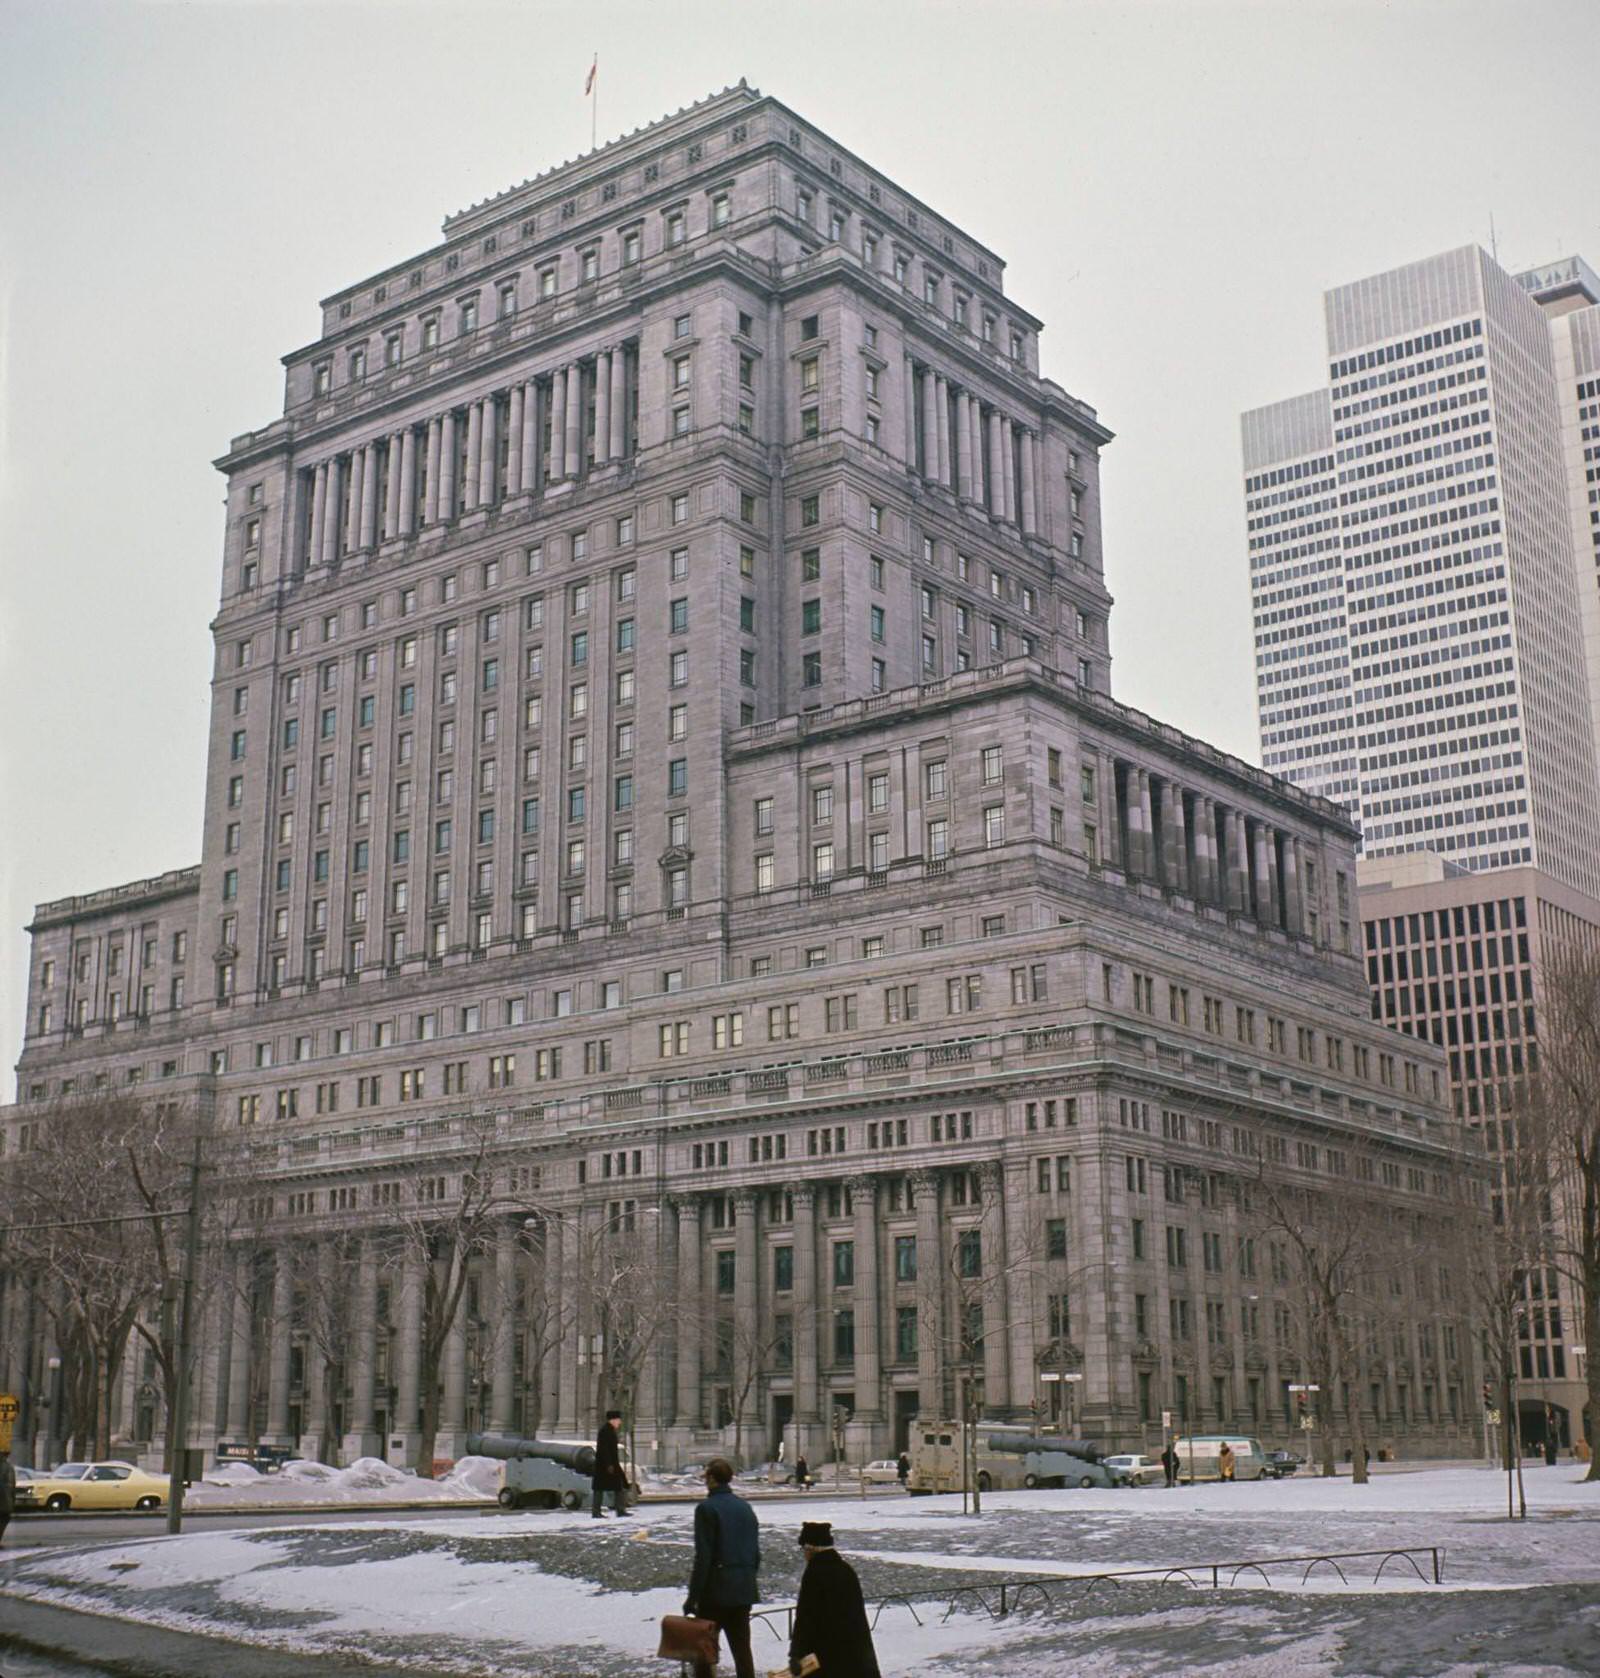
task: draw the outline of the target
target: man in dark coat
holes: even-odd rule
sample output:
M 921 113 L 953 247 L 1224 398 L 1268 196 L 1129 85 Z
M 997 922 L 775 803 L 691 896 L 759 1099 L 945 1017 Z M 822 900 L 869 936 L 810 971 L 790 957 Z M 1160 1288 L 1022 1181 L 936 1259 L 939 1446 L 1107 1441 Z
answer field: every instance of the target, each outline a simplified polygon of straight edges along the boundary
M 1165 1483 L 1168 1488 L 1176 1487 L 1179 1462 L 1178 1455 L 1173 1445 L 1169 1442 L 1165 1445 L 1160 1459 L 1165 1473 Z
M 708 1494 L 696 1507 L 694 1522 L 695 1554 L 684 1614 L 715 1621 L 726 1639 L 737 1678 L 756 1678 L 750 1639 L 750 1608 L 758 1599 L 757 1578 L 760 1565 L 759 1524 L 754 1508 L 730 1489 L 734 1471 L 727 1459 L 713 1458 L 707 1465 L 705 1476 Z M 694 1678 L 713 1678 L 714 1666 L 696 1661 Z
M 592 1518 L 602 1518 L 602 1500 L 607 1490 L 611 1493 L 614 1512 L 618 1517 L 627 1515 L 627 1481 L 620 1459 L 619 1443 L 621 1411 L 609 1410 L 597 1438 L 595 1449 L 595 1462 L 592 1474 Z
M 807 1557 L 799 1592 L 789 1650 L 790 1674 L 800 1674 L 806 1656 L 815 1656 L 821 1678 L 879 1678 L 879 1670 L 858 1576 L 834 1547 L 830 1522 L 805 1522 L 798 1537 Z
M 5 1530 L 15 1509 L 15 1498 L 16 1478 L 9 1452 L 0 1451 L 0 1541 L 3 1541 Z
M 911 1467 L 911 1462 L 908 1454 L 902 1450 L 897 1460 L 897 1476 L 902 1488 L 907 1488 Z

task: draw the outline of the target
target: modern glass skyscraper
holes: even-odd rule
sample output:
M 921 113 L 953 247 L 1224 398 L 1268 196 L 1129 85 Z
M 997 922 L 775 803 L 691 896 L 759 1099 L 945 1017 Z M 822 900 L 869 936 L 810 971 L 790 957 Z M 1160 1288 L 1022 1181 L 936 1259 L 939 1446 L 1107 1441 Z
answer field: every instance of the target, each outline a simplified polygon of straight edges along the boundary
M 1329 386 L 1243 415 L 1243 451 L 1263 766 L 1342 804 L 1361 826 L 1366 857 L 1429 849 L 1471 870 L 1534 864 L 1583 891 L 1600 891 L 1600 789 L 1589 669 L 1600 666 L 1600 609 L 1591 579 L 1581 588 L 1574 534 L 1583 514 L 1581 388 L 1600 363 L 1594 276 L 1575 260 L 1515 278 L 1472 245 L 1330 291 L 1325 298 Z

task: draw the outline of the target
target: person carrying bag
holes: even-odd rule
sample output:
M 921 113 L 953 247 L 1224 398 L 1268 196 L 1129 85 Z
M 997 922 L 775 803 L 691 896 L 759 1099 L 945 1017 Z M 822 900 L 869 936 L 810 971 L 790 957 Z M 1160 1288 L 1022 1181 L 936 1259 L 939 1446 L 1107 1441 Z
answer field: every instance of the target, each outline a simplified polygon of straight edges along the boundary
M 759 1521 L 749 1503 L 732 1492 L 733 1469 L 726 1459 L 714 1458 L 706 1467 L 707 1497 L 696 1506 L 694 1522 L 695 1554 L 683 1619 L 672 1615 L 663 1620 L 660 1656 L 693 1661 L 695 1678 L 713 1678 L 718 1656 L 719 1634 L 726 1637 L 737 1678 L 756 1678 L 750 1639 L 750 1608 L 759 1598 L 757 1581 L 760 1564 Z

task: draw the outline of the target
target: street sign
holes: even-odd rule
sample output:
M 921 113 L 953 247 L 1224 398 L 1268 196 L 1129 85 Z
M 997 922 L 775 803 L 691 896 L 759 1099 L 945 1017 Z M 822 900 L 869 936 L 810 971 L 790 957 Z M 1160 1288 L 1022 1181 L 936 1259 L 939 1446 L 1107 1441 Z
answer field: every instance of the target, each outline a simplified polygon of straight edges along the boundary
M 1163 1429 L 1170 1429 L 1172 1425 L 1172 1412 L 1169 1410 L 1163 1410 L 1162 1415 L 1162 1425 Z
M 1497 1409 L 1490 1409 L 1486 1414 L 1486 1420 L 1489 1426 L 1498 1426 L 1501 1421 L 1501 1412 Z
M 1310 1416 L 1303 1416 L 1300 1420 L 1300 1425 L 1302 1429 L 1308 1431 L 1313 1430 L 1316 1424 L 1314 1419 Z
M 1040 1373 L 1040 1381 L 1048 1383 L 1053 1383 L 1060 1382 L 1062 1378 L 1060 1372 L 1048 1371 Z
M 20 1402 L 15 1395 L 8 1393 L 0 1393 L 0 1450 L 9 1452 L 12 1442 L 13 1425 L 20 1412 Z

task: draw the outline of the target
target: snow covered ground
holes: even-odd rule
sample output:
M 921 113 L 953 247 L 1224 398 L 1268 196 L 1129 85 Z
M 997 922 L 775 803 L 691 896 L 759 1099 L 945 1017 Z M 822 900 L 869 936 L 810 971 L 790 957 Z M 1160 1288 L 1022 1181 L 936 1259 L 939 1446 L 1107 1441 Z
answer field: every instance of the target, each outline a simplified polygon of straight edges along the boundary
M 1379 1673 L 1388 1678 L 1527 1678 L 1600 1672 L 1600 1490 L 1569 1464 L 1528 1469 L 1529 1521 L 1505 1521 L 1504 1477 L 1480 1468 L 1377 1474 L 1369 1487 L 1306 1478 L 1227 1487 L 994 1494 L 980 1517 L 962 1516 L 959 1500 L 814 1496 L 761 1505 L 766 1604 L 793 1602 L 801 1561 L 794 1539 L 802 1519 L 830 1519 L 872 1602 L 884 1602 L 876 1634 L 883 1673 L 952 1678 L 998 1667 L 1008 1678 L 1196 1672 L 1263 1678 Z M 126 1542 L 23 1555 L 0 1570 L 0 1589 L 175 1627 L 320 1653 L 356 1651 L 442 1673 L 612 1678 L 652 1669 L 658 1617 L 680 1609 L 691 1556 L 691 1507 L 645 1504 L 630 1523 L 557 1513 L 466 1515 L 411 1525 L 395 1519 Z M 1379 1589 L 1370 1586 L 1376 1558 L 1344 1588 L 1325 1568 L 1302 1584 L 1303 1568 L 1270 1570 L 1271 1589 L 1252 1572 L 1219 1590 L 1151 1580 L 1087 1587 L 1075 1575 L 1400 1546 L 1440 1545 L 1445 1551 L 1442 1587 L 1388 1570 Z M 1050 1605 L 993 1621 L 965 1589 L 994 1590 L 1001 1578 L 1052 1580 Z M 784 1665 L 782 1615 L 755 1633 L 758 1669 Z
M 204 1509 L 277 1506 L 391 1504 L 399 1502 L 471 1502 L 494 1498 L 501 1483 L 502 1462 L 487 1457 L 467 1456 L 456 1462 L 449 1473 L 437 1480 L 425 1479 L 374 1458 L 361 1458 L 341 1470 L 314 1461 L 292 1460 L 272 1474 L 263 1474 L 248 1464 L 235 1462 L 218 1465 L 184 1495 L 186 1506 Z

